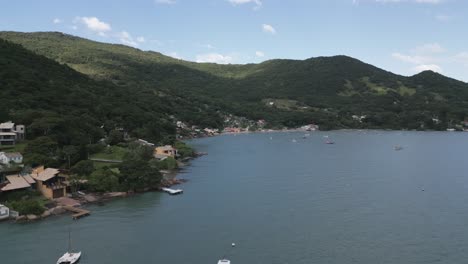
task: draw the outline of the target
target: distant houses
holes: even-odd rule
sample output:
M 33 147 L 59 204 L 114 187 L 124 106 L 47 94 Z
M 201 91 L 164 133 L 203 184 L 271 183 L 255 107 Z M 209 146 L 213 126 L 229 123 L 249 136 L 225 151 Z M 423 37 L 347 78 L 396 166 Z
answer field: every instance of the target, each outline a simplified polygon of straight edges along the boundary
M 17 152 L 13 152 L 9 153 L 5 152 L 0 152 L 0 164 L 8 165 L 13 163 L 14 164 L 19 164 L 23 163 L 23 157 L 21 153 Z
M 9 121 L 4 123 L 0 123 L 0 146 L 5 145 L 14 145 L 18 142 L 16 141 L 24 140 L 25 136 L 25 126 L 23 125 L 14 125 L 16 124 L 10 121 Z

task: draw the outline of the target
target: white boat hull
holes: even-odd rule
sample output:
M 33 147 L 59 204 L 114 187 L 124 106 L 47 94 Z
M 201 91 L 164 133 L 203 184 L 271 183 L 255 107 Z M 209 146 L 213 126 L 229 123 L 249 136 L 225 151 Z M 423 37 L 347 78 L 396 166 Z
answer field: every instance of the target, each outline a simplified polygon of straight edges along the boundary
M 76 253 L 72 253 L 66 252 L 57 262 L 57 264 L 73 264 L 78 262 L 81 256 L 81 252 Z

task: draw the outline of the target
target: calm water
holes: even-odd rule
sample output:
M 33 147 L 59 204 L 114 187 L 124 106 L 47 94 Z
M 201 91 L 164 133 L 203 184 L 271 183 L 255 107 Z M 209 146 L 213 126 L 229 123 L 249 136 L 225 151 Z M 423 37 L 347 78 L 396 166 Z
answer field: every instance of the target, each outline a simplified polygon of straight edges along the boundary
M 92 216 L 73 222 L 69 216 L 62 216 L 31 224 L 0 224 L 0 264 L 54 263 L 67 247 L 68 225 L 72 226 L 74 247 L 83 251 L 82 263 L 113 263 L 214 264 L 223 254 L 227 254 L 234 264 L 266 264 L 357 263 L 361 264 L 392 263 L 467 263 L 468 257 L 468 133 L 378 132 L 313 132 L 309 138 L 302 140 L 302 133 L 281 133 L 228 136 L 196 140 L 190 143 L 199 150 L 210 154 L 196 160 L 180 177 L 190 179 L 182 187 L 186 193 L 175 197 L 159 193 L 149 193 L 91 208 Z M 336 141 L 336 145 L 324 145 L 324 134 Z M 400 151 L 392 150 L 397 143 L 405 148 Z M 238 245 L 233 250 L 229 247 L 233 241 Z

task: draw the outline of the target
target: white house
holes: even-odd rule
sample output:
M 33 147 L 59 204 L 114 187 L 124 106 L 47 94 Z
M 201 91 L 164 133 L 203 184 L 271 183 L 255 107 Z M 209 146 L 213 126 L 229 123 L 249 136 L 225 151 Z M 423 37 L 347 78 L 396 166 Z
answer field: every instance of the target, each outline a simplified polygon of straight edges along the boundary
M 10 153 L 0 152 L 0 164 L 4 164 L 7 165 L 13 163 L 20 164 L 23 162 L 23 158 L 22 154 L 18 152 L 14 152 Z
M 0 145 L 14 145 L 19 140 L 23 140 L 25 137 L 25 126 L 23 125 L 14 125 L 16 124 L 10 121 L 9 121 L 4 123 L 0 123 Z

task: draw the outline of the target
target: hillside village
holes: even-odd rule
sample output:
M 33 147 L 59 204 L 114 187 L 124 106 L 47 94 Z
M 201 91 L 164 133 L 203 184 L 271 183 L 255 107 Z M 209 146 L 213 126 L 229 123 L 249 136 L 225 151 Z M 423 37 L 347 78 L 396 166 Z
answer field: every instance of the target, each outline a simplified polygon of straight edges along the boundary
M 131 137 L 124 128 L 118 127 L 111 131 L 97 143 L 89 145 L 86 159 L 80 161 L 73 158 L 78 151 L 74 146 L 66 146 L 59 150 L 51 152 L 59 155 L 49 158 L 62 160 L 62 162 L 54 162 L 60 166 L 51 166 L 44 163 L 38 163 L 34 151 L 43 151 L 43 148 L 35 149 L 30 147 L 36 143 L 28 137 L 27 126 L 8 121 L 0 124 L 0 209 L 3 214 L 0 219 L 14 218 L 19 221 L 24 220 L 34 220 L 66 212 L 64 208 L 77 207 L 89 202 L 95 202 L 107 197 L 125 196 L 129 193 L 152 190 L 181 183 L 184 179 L 175 179 L 172 171 L 182 166 L 190 159 L 198 155 L 194 150 L 180 140 L 194 138 L 214 136 L 222 134 L 242 133 L 254 131 L 268 131 L 265 120 L 254 121 L 232 115 L 226 115 L 224 121 L 225 129 L 211 128 L 202 128 L 179 121 L 174 121 L 178 140 L 173 144 L 156 144 L 143 139 Z M 301 128 L 308 131 L 317 130 L 318 126 L 311 125 Z M 149 174 L 145 180 L 136 180 L 143 173 Z

